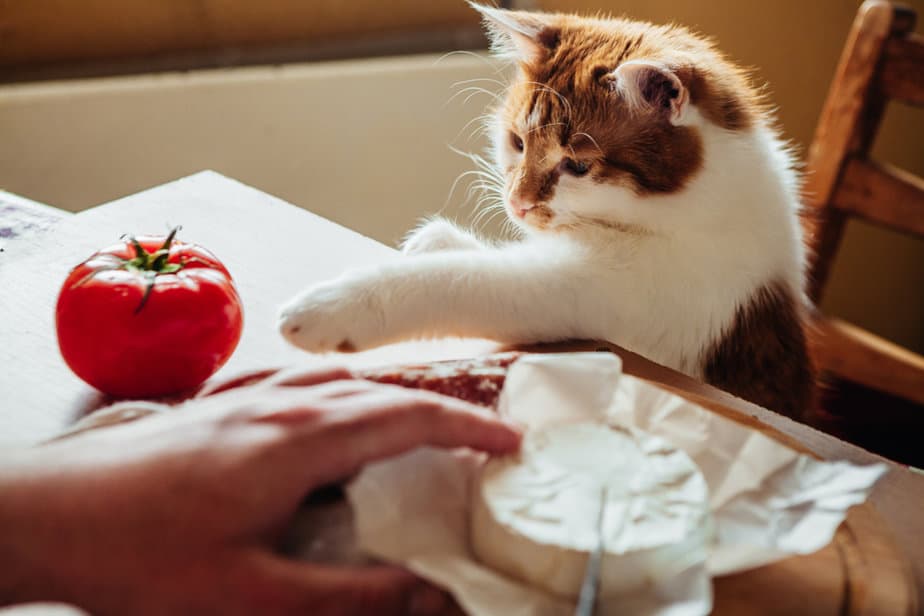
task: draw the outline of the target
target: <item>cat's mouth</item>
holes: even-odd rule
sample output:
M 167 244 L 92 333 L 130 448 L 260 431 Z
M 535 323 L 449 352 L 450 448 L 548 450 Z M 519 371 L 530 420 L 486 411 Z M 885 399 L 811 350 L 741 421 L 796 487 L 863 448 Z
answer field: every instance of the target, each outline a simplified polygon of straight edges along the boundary
M 525 224 L 539 228 L 546 228 L 554 218 L 554 213 L 548 206 L 540 204 L 526 208 L 518 207 L 508 206 L 508 210 L 513 218 Z

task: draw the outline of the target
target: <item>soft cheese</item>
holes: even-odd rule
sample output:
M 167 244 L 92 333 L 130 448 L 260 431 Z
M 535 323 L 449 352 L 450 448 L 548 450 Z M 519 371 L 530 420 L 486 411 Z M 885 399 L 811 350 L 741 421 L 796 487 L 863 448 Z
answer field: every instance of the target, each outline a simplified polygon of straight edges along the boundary
M 577 597 L 588 559 L 598 540 L 597 518 L 602 497 L 607 495 L 602 528 L 605 554 L 602 559 L 600 597 L 607 597 L 640 588 L 677 573 L 700 561 L 710 538 L 708 491 L 703 476 L 689 457 L 660 438 L 630 428 L 612 427 L 598 423 L 557 424 L 528 432 L 518 455 L 488 461 L 475 484 L 471 522 L 471 537 L 474 553 L 482 562 L 510 576 L 560 596 Z

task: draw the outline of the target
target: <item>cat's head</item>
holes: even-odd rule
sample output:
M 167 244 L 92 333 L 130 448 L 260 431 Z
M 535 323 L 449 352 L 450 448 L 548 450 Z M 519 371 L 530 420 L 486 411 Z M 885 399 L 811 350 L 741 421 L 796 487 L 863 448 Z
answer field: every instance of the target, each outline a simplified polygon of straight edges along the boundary
M 491 129 L 497 172 L 504 178 L 504 201 L 508 216 L 520 227 L 530 230 L 575 228 L 585 224 L 646 227 L 658 197 L 677 194 L 693 183 L 703 167 L 706 154 L 702 132 L 706 123 L 728 132 L 749 130 L 761 114 L 760 100 L 744 73 L 723 58 L 708 41 L 680 27 L 655 25 L 622 19 L 584 18 L 570 15 L 501 10 L 472 4 L 484 17 L 495 54 L 515 60 L 518 72 L 493 116 Z

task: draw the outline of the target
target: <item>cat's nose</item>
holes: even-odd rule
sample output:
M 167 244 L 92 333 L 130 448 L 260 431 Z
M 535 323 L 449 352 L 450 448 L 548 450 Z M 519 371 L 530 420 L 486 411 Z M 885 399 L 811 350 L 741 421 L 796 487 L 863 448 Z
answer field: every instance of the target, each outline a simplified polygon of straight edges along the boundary
M 521 196 L 515 195 L 511 195 L 509 199 L 509 204 L 515 215 L 521 218 L 525 217 L 526 213 L 534 207 L 534 204 L 528 201 Z

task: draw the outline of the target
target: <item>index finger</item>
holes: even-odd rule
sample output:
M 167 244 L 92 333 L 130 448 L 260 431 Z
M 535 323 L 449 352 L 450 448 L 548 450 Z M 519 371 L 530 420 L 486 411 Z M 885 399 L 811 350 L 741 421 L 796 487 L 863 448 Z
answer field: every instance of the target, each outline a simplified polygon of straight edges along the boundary
M 311 430 L 305 437 L 312 442 L 302 449 L 311 459 L 307 460 L 314 486 L 334 482 L 351 475 L 369 463 L 398 455 L 424 445 L 446 448 L 466 447 L 493 454 L 513 453 L 519 448 L 521 433 L 518 427 L 499 418 L 489 411 L 462 401 L 432 393 L 409 390 L 394 386 L 376 385 L 352 395 L 336 399 L 336 409 L 329 413 L 319 428 Z
M 250 386 L 264 381 L 268 378 L 281 371 L 281 368 L 267 368 L 234 375 L 233 377 L 222 380 L 211 380 L 207 382 L 199 389 L 195 395 L 196 398 L 202 398 L 218 394 L 233 389 Z
M 349 379 L 353 376 L 347 369 L 341 366 L 329 365 L 318 365 L 314 365 L 283 368 L 269 368 L 240 374 L 227 380 L 204 385 L 196 395 L 197 398 L 212 396 L 233 389 L 247 387 L 259 384 L 266 386 L 310 386 L 333 380 Z

